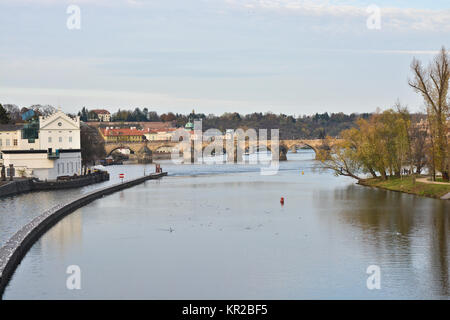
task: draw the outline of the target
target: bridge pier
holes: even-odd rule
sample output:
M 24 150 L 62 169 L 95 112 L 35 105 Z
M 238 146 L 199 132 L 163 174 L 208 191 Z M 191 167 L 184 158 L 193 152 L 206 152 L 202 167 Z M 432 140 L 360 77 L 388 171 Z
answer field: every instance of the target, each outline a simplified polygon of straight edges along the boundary
M 195 145 L 193 140 L 191 140 L 190 145 L 188 152 L 185 152 L 185 150 L 183 150 L 183 158 L 185 163 L 196 163 L 198 160 L 198 155 L 195 151 Z
M 238 150 L 238 144 L 236 140 L 233 146 L 233 153 L 227 154 L 227 161 L 229 162 L 238 163 L 242 163 L 243 161 L 243 153 L 244 149 L 241 149 L 239 153 Z
M 287 153 L 286 149 L 280 148 L 278 156 L 278 160 L 276 156 L 272 151 L 272 160 L 285 161 L 287 161 L 287 156 L 286 152 Z
M 138 152 L 136 155 L 138 162 L 139 163 L 143 164 L 147 164 L 152 163 L 153 157 L 152 152 L 145 144 Z
M 231 153 L 227 153 L 227 162 L 229 163 L 233 162 L 234 163 L 241 163 L 243 162 L 243 158 L 242 153 L 238 153 L 237 151 L 237 147 L 235 144 L 234 149 L 235 150 Z
M 226 144 L 227 148 L 226 149 L 227 153 L 226 154 L 227 163 L 236 163 L 241 162 L 243 161 L 242 152 L 239 155 L 238 152 L 238 146 L 237 139 L 235 139 L 231 141 L 227 141 Z M 230 146 L 231 142 L 233 144 L 232 147 Z M 232 148 L 232 152 L 230 152 L 230 147 L 231 149 Z
M 279 159 L 279 161 L 287 161 L 287 154 L 286 150 L 280 150 Z

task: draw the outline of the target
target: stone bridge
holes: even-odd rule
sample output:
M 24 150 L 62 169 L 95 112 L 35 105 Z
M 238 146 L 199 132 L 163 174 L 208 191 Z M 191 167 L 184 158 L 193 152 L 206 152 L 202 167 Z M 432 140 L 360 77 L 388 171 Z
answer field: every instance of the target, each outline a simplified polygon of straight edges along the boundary
M 120 149 L 128 149 L 138 156 L 149 149 L 153 153 L 164 152 L 168 149 L 180 148 L 180 154 L 182 153 L 185 159 L 191 159 L 191 163 L 195 161 L 195 153 L 200 154 L 208 147 L 208 153 L 212 150 L 222 149 L 222 153 L 226 153 L 227 148 L 227 144 L 231 143 L 231 140 L 205 141 L 198 143 L 192 139 L 190 143 L 186 141 L 187 142 L 165 141 L 123 142 L 117 143 L 105 143 L 105 151 L 108 156 L 114 151 Z M 291 149 L 294 153 L 298 147 L 306 147 L 313 149 L 317 153 L 318 149 L 330 147 L 324 145 L 324 140 L 320 139 L 305 139 L 279 140 L 278 145 L 273 144 L 271 140 L 264 141 L 256 140 L 235 140 L 234 141 L 233 159 L 235 163 L 241 161 L 243 152 L 253 152 L 264 148 L 265 147 L 272 152 L 272 148 L 278 148 L 280 162 L 281 161 L 287 160 L 287 152 Z M 238 144 L 241 148 L 238 149 Z

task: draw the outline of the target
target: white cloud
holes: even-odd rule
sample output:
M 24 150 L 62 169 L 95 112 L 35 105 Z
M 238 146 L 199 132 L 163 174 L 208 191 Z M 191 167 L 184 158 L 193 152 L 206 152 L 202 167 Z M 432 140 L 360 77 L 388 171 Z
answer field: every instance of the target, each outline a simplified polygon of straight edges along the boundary
M 331 17 L 336 18 L 354 18 L 363 19 L 369 16 L 366 6 L 358 6 L 354 4 L 347 4 L 349 1 L 329 1 L 319 0 L 315 1 L 307 0 L 224 0 L 232 8 L 258 11 L 270 13 L 271 12 L 323 18 Z M 403 30 L 438 31 L 450 31 L 450 9 L 438 10 L 407 8 L 385 7 L 380 6 L 383 29 L 384 28 Z
M 349 19 L 364 19 L 369 17 L 366 5 L 358 4 L 358 1 L 342 0 L 200 0 L 191 2 L 181 1 L 172 1 L 166 7 L 176 6 L 216 6 L 221 7 L 221 10 L 241 10 L 257 12 L 262 14 L 267 13 L 289 14 L 317 18 L 335 18 L 342 21 L 342 23 L 350 23 Z M 380 5 L 382 18 L 382 27 L 388 29 L 422 31 L 437 31 L 446 32 L 450 31 L 450 9 L 435 10 L 427 9 L 389 7 Z M 150 5 L 154 5 L 163 6 L 163 3 L 155 0 L 0 0 L 0 4 L 4 3 L 9 4 L 23 3 L 53 5 L 75 4 L 84 5 L 107 6 L 119 6 L 140 7 Z M 317 23 L 326 24 L 333 22 L 322 19 Z
M 344 53 L 348 52 L 349 53 L 373 54 L 393 54 L 398 55 L 396 54 L 403 55 L 435 55 L 439 54 L 440 50 L 393 50 L 395 49 L 385 50 L 381 49 L 377 50 L 366 50 L 362 49 L 358 50 L 350 49 L 330 49 L 326 50 L 322 50 L 328 52 Z M 450 51 L 446 51 L 449 53 L 450 55 Z

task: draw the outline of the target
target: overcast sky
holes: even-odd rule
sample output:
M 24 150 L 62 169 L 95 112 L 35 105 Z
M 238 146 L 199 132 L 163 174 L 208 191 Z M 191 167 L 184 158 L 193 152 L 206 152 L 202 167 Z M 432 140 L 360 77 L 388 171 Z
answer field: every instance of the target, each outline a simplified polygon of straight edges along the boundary
M 146 107 L 161 113 L 170 111 L 188 114 L 193 108 L 197 112 L 221 114 L 236 111 L 242 113 L 270 111 L 298 115 L 319 112 L 368 112 L 392 106 L 398 98 L 414 111 L 422 109 L 422 99 L 408 87 L 409 67 L 414 56 L 427 63 L 442 45 L 450 47 L 450 13 L 448 0 L 419 1 L 403 0 L 340 1 L 270 0 L 72 0 L 0 0 L 0 103 L 13 103 L 22 107 L 34 104 L 53 104 L 68 112 L 76 112 L 83 106 L 90 108 L 107 108 L 113 111 L 122 108 Z M 67 25 L 67 6 L 77 4 L 81 11 L 81 30 L 68 30 Z M 371 14 L 366 11 L 372 3 L 381 8 L 381 29 L 368 29 L 367 20 Z

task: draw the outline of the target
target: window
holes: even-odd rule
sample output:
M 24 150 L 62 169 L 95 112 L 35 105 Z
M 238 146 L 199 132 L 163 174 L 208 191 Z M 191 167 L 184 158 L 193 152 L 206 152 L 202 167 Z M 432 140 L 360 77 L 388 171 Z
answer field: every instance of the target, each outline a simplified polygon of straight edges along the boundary
M 62 137 L 59 137 L 59 141 L 61 144 L 62 141 Z
M 52 137 L 48 137 L 48 143 L 51 143 L 52 141 Z
M 10 140 L 8 139 L 6 139 L 6 146 L 10 146 Z
M 4 140 L 0 139 L 0 148 L 2 145 L 2 141 Z
M 69 140 L 70 144 L 72 141 L 72 137 L 70 135 Z
M 16 146 L 18 145 L 18 140 L 16 139 L 13 140 L 13 145 Z

